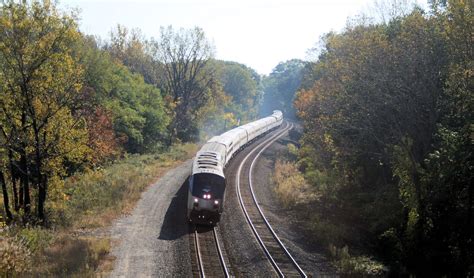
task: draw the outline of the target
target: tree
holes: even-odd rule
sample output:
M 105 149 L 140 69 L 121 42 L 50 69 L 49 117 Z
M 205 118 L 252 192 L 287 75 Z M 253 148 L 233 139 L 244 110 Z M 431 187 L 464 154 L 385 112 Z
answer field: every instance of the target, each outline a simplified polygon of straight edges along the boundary
M 225 93 L 232 98 L 231 105 L 233 107 L 229 107 L 228 112 L 235 114 L 236 117 L 242 121 L 248 121 L 256 117 L 259 104 L 262 92 L 260 86 L 260 76 L 252 69 L 242 64 L 234 62 L 215 61 L 214 63 L 216 68 L 217 75 Z
M 1 141 L 2 155 L 7 154 L 7 159 L 3 158 L 2 162 L 9 161 L 9 176 L 14 187 L 18 176 L 20 180 L 19 200 L 25 213 L 30 214 L 30 183 L 38 190 L 36 206 L 38 217 L 42 222 L 45 218 L 44 206 L 47 196 L 49 180 L 64 173 L 63 163 L 83 160 L 87 150 L 85 143 L 87 136 L 83 121 L 79 118 L 73 118 L 71 111 L 77 104 L 81 87 L 82 71 L 72 53 L 72 48 L 79 35 L 74 15 L 63 14 L 57 11 L 55 6 L 48 1 L 41 3 L 35 1 L 31 3 L 24 2 L 6 1 L 0 8 L 0 65 L 2 86 L 0 86 L 1 99 L 0 104 Z M 2 169 L 7 168 L 2 164 Z
M 343 234 L 350 229 L 352 235 L 363 235 L 377 251 L 378 257 L 389 264 L 393 273 L 427 275 L 467 276 L 473 264 L 473 225 L 472 220 L 473 202 L 472 169 L 473 165 L 472 136 L 473 101 L 472 92 L 472 14 L 470 1 L 452 0 L 429 16 L 417 7 L 405 15 L 400 15 L 382 23 L 351 22 L 342 33 L 330 33 L 323 37 L 323 46 L 319 53 L 319 59 L 308 67 L 304 87 L 298 94 L 295 104 L 304 123 L 304 132 L 300 157 L 300 165 L 306 177 L 322 195 L 317 205 L 321 214 L 330 218 L 335 215 L 332 224 L 337 224 Z M 359 238 L 343 235 L 339 242 L 351 242 L 357 246 Z
M 124 138 L 124 145 L 126 150 L 133 153 L 149 151 L 155 149 L 164 141 L 167 134 L 166 129 L 169 122 L 168 112 L 165 107 L 159 90 L 153 86 L 145 83 L 142 76 L 138 74 L 133 74 L 125 67 L 121 65 L 113 65 L 111 79 L 107 81 L 109 88 L 107 92 L 108 98 L 104 104 L 112 113 L 114 121 L 114 129 L 118 136 Z
M 88 127 L 90 135 L 96 139 L 102 138 L 94 136 L 99 132 L 109 138 L 103 142 L 96 141 L 90 146 L 99 148 L 94 150 L 94 156 L 103 154 L 103 159 L 120 152 L 119 148 L 132 153 L 156 150 L 164 144 L 167 137 L 167 127 L 169 123 L 169 111 L 164 102 L 160 90 L 153 85 L 146 83 L 141 73 L 133 71 L 123 64 L 121 60 L 112 58 L 118 53 L 110 54 L 112 50 L 109 45 L 106 49 L 99 49 L 94 38 L 84 37 L 80 46 L 77 50 L 81 65 L 85 68 L 84 79 L 84 91 L 86 106 L 79 112 L 89 120 L 98 121 Z M 101 161 L 100 157 L 94 157 L 95 161 Z M 98 127 L 98 123 L 105 124 Z M 110 140 L 110 145 L 106 143 Z
M 210 94 L 209 89 L 215 81 L 214 74 L 207 65 L 213 54 L 213 47 L 206 38 L 203 30 L 197 27 L 189 30 L 182 29 L 175 31 L 170 25 L 169 27 L 160 29 L 160 38 L 154 44 L 155 59 L 162 64 L 165 72 L 164 84 L 165 94 L 169 96 L 174 108 L 174 115 L 170 127 L 170 141 L 176 138 L 186 141 L 195 139 L 198 132 L 196 126 L 196 117 L 200 109 L 208 102 Z
M 263 87 L 264 93 L 261 113 L 268 114 L 277 109 L 282 111 L 287 118 L 295 118 L 295 111 L 293 107 L 293 101 L 296 93 L 301 85 L 303 74 L 303 70 L 305 66 L 305 62 L 295 59 L 279 63 L 268 76 L 263 79 Z
M 143 76 L 146 83 L 159 87 L 163 82 L 163 75 L 164 71 L 162 68 L 162 64 L 153 60 L 152 50 L 153 46 L 151 42 L 145 39 L 139 29 L 134 29 L 130 30 L 120 24 L 115 29 L 110 32 L 110 42 L 105 45 L 104 49 L 111 54 L 111 56 L 119 61 L 129 68 L 134 73 L 138 73 Z

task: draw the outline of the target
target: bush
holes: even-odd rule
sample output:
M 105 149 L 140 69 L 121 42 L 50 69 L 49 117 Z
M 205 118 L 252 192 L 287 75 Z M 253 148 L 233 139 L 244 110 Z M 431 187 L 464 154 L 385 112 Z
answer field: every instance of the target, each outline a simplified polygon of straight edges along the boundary
M 387 274 L 387 270 L 388 271 L 384 265 L 366 256 L 350 256 L 348 245 L 338 249 L 335 245 L 330 245 L 329 250 L 332 258 L 341 274 L 355 276 L 353 275 L 362 276 L 378 276 L 382 277 Z
M 0 276 L 4 277 L 15 276 L 26 273 L 31 271 L 31 253 L 26 244 L 22 238 L 5 236 L 0 238 Z
M 306 203 L 311 200 L 314 199 L 316 195 L 312 191 L 306 181 L 304 177 L 293 162 L 284 162 L 277 160 L 275 165 L 275 169 L 274 180 L 276 184 L 275 191 L 285 207 L 290 207 L 294 206 L 298 204 Z

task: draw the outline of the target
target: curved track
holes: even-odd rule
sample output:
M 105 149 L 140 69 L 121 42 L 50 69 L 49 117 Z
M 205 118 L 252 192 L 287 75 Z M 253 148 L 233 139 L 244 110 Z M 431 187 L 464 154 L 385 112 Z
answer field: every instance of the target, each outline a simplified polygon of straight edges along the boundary
M 236 178 L 237 193 L 240 204 L 248 223 L 256 238 L 275 271 L 281 277 L 307 277 L 304 272 L 278 237 L 262 212 L 254 194 L 252 184 L 252 170 L 255 162 L 263 151 L 279 138 L 292 128 L 292 124 L 287 123 L 286 127 L 275 135 L 267 139 L 254 148 L 252 151 L 247 154 L 238 167 Z M 239 180 L 241 176 L 248 177 L 248 179 Z M 252 156 L 253 158 L 250 164 L 246 163 Z

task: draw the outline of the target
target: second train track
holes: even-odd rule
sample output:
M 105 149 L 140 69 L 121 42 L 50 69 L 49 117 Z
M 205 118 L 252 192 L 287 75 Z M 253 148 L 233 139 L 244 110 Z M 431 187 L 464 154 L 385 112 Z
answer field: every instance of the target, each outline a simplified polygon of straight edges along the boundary
M 292 128 L 292 124 L 287 124 L 286 128 L 261 143 L 256 147 L 243 159 L 238 168 L 236 177 L 236 181 L 238 198 L 247 221 L 257 240 L 278 276 L 283 277 L 307 277 L 305 273 L 281 241 L 267 220 L 260 207 L 253 191 L 252 176 L 252 170 L 254 165 L 261 153 L 275 141 Z M 253 156 L 250 163 L 245 163 Z M 241 180 L 241 176 L 248 177 Z

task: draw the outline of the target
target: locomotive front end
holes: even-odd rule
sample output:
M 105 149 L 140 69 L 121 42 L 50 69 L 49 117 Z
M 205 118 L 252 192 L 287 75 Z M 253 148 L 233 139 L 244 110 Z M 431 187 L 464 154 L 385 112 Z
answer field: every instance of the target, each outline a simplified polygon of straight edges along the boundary
M 189 180 L 188 218 L 191 223 L 202 224 L 207 224 L 214 225 L 220 220 L 220 216 L 222 212 L 225 188 L 226 187 L 225 178 L 222 176 L 210 173 L 199 173 L 191 176 Z

